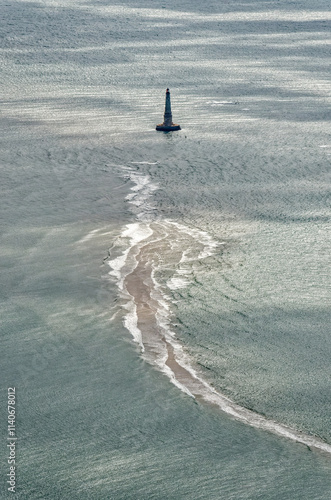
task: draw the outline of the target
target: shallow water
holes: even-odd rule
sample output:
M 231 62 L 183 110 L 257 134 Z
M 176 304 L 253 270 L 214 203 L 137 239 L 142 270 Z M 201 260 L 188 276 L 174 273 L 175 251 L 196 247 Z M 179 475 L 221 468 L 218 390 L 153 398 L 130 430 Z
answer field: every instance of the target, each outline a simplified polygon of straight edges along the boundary
M 1 4 L 1 145 L 2 381 L 3 395 L 11 385 L 17 386 L 18 499 L 134 499 L 139 498 L 328 499 L 331 485 L 330 449 L 329 221 L 330 156 L 328 75 L 326 66 L 329 7 L 326 2 L 195 3 L 145 2 L 13 1 Z M 154 126 L 162 120 L 165 87 L 171 89 L 173 118 L 183 129 L 175 134 L 155 133 Z M 1 404 L 1 419 L 7 420 L 5 403 Z M 2 479 L 8 471 L 3 459 Z M 6 497 L 5 479 L 1 494 Z

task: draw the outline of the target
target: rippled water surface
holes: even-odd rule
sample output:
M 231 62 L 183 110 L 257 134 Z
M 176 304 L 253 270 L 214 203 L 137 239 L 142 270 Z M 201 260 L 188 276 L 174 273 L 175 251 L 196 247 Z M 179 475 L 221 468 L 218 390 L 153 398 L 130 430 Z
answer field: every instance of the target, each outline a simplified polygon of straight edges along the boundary
M 7 422 L 6 387 L 17 387 L 17 498 L 32 499 L 289 499 L 329 499 L 331 490 L 330 447 L 330 157 L 331 152 L 329 78 L 327 62 L 330 15 L 327 1 L 216 2 L 106 1 L 0 1 L 0 57 L 2 70 L 0 105 L 1 147 L 1 242 L 2 392 L 1 419 Z M 170 86 L 173 117 L 183 130 L 167 134 L 155 132 L 155 125 L 162 120 L 165 88 Z M 8 463 L 3 453 L 1 493 L 6 499 Z

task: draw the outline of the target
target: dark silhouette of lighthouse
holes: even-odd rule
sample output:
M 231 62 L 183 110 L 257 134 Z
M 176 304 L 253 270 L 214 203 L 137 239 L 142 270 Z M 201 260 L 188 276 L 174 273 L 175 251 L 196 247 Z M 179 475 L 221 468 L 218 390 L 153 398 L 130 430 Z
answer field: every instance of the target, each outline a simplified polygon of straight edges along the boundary
M 166 131 L 164 132 L 180 130 L 181 129 L 180 125 L 172 123 L 172 118 L 171 106 L 170 97 L 170 92 L 168 87 L 166 90 L 165 110 L 164 115 L 164 121 L 162 124 L 158 124 L 156 127 L 157 132 L 158 131 Z

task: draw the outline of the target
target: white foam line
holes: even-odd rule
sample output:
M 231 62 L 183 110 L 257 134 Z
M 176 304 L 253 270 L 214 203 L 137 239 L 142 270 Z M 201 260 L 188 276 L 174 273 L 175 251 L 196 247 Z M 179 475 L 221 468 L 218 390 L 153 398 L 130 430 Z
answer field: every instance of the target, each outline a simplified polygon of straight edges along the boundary
M 153 212 L 156 210 L 155 206 L 149 203 L 148 201 L 154 192 L 159 188 L 158 185 L 152 183 L 149 176 L 140 173 L 129 169 L 130 173 L 128 177 L 135 185 L 131 188 L 131 192 L 126 196 L 126 200 L 130 203 L 135 206 L 135 211 L 138 219 L 147 221 L 154 218 Z
M 78 241 L 76 242 L 79 244 L 84 243 L 89 240 L 93 238 L 98 232 L 103 230 L 107 227 L 101 227 L 103 228 L 96 229 L 91 231 L 86 235 Z M 107 234 L 106 232 L 105 234 Z
M 112 269 L 109 273 L 109 275 L 116 277 L 118 280 L 118 285 L 121 290 L 123 286 L 122 274 L 121 271 L 125 264 L 129 253 L 130 252 L 130 248 L 128 248 L 122 255 L 112 260 L 107 262 L 107 263 Z
M 239 406 L 224 396 L 218 393 L 212 388 L 208 386 L 210 393 L 205 395 L 206 400 L 218 405 L 221 409 L 235 418 L 251 426 L 262 429 L 303 444 L 307 446 L 317 448 L 327 453 L 331 453 L 331 445 L 321 441 L 317 438 L 309 436 L 294 430 L 289 427 L 268 419 L 258 414 Z
M 159 163 L 157 162 L 152 162 L 143 161 L 139 162 L 130 162 L 133 164 L 140 164 L 155 165 Z
M 219 243 L 214 240 L 207 232 L 196 229 L 189 228 L 176 222 L 168 220 L 167 222 L 175 226 L 180 230 L 188 234 L 206 247 L 199 253 L 198 259 L 202 259 L 212 255 L 217 247 L 219 246 Z
M 137 310 L 136 305 L 132 296 L 128 294 L 132 299 L 126 303 L 125 307 L 128 312 L 124 318 L 124 325 L 131 334 L 135 342 L 139 344 L 142 354 L 145 350 L 142 340 L 142 334 L 138 326 L 138 321 Z
M 110 321 L 113 321 L 119 313 L 120 311 L 121 310 L 117 310 L 112 316 L 110 319 Z
M 195 399 L 194 395 L 192 394 L 186 386 L 182 384 L 177 380 L 175 375 L 174 373 L 168 365 L 164 364 L 164 365 L 165 366 L 161 367 L 161 371 L 167 375 L 170 379 L 171 382 L 183 392 L 189 396 Z
M 179 262 L 179 264 L 190 261 L 190 258 L 187 257 L 187 255 L 189 252 L 189 250 L 184 250 L 182 254 L 182 256 Z
M 206 401 L 217 405 L 221 410 L 235 418 L 235 419 L 253 427 L 258 428 L 303 444 L 309 447 L 313 447 L 331 454 L 331 445 L 322 441 L 316 437 L 310 436 L 268 419 L 235 403 L 231 400 L 217 391 L 198 375 L 196 371 L 192 368 L 189 358 L 184 353 L 182 346 L 177 342 L 173 340 L 173 333 L 167 337 L 167 341 L 173 348 L 176 361 L 181 367 L 188 371 L 197 382 L 203 385 L 205 389 L 204 393 L 199 392 L 202 398 Z M 184 392 L 194 397 L 194 387 L 185 386 Z
M 125 228 L 122 232 L 119 239 L 124 238 L 129 238 L 130 240 L 129 247 L 119 256 L 112 260 L 108 261 L 108 265 L 113 269 L 108 274 L 117 277 L 117 286 L 122 294 L 122 298 L 127 301 L 124 307 L 127 311 L 123 321 L 124 325 L 131 334 L 135 342 L 139 344 L 142 352 L 146 351 L 142 339 L 142 334 L 138 326 L 137 308 L 133 297 L 127 290 L 124 284 L 125 278 L 134 271 L 138 263 L 135 257 L 132 265 L 123 272 L 123 268 L 126 266 L 130 253 L 133 253 L 134 248 L 137 247 L 137 254 L 144 245 L 138 245 L 153 235 L 153 231 L 149 224 L 132 223 L 125 226 Z M 151 240 L 147 243 L 153 243 L 161 240 L 167 237 L 168 233 L 165 232 L 162 236 Z M 112 321 L 116 314 L 114 314 L 111 319 Z
M 174 276 L 174 277 L 167 281 L 167 286 L 172 290 L 180 289 L 183 288 L 187 287 L 190 283 L 190 280 L 187 279 Z
M 119 238 L 129 238 L 130 240 L 129 247 L 119 256 L 112 260 L 108 260 L 107 263 L 112 269 L 109 273 L 109 275 L 116 277 L 118 281 L 118 287 L 122 292 L 124 285 L 123 285 L 126 275 L 122 275 L 122 271 L 124 267 L 127 262 L 128 257 L 130 253 L 137 244 L 146 239 L 150 237 L 153 233 L 153 231 L 148 224 L 141 225 L 140 223 L 132 223 L 126 225 Z M 134 268 L 132 268 L 127 272 L 132 272 Z
M 212 106 L 219 105 L 234 105 L 238 104 L 238 102 L 228 101 L 207 101 L 206 104 L 211 104 Z

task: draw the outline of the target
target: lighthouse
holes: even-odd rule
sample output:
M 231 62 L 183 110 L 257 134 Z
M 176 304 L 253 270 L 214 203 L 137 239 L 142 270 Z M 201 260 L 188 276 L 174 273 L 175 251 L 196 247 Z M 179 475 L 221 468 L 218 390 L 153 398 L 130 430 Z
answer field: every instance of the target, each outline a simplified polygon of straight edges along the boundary
M 162 131 L 166 132 L 179 130 L 181 129 L 180 125 L 172 123 L 172 118 L 171 106 L 170 97 L 170 92 L 168 87 L 166 90 L 165 110 L 164 115 L 164 121 L 163 123 L 156 126 L 156 130 L 158 131 Z

